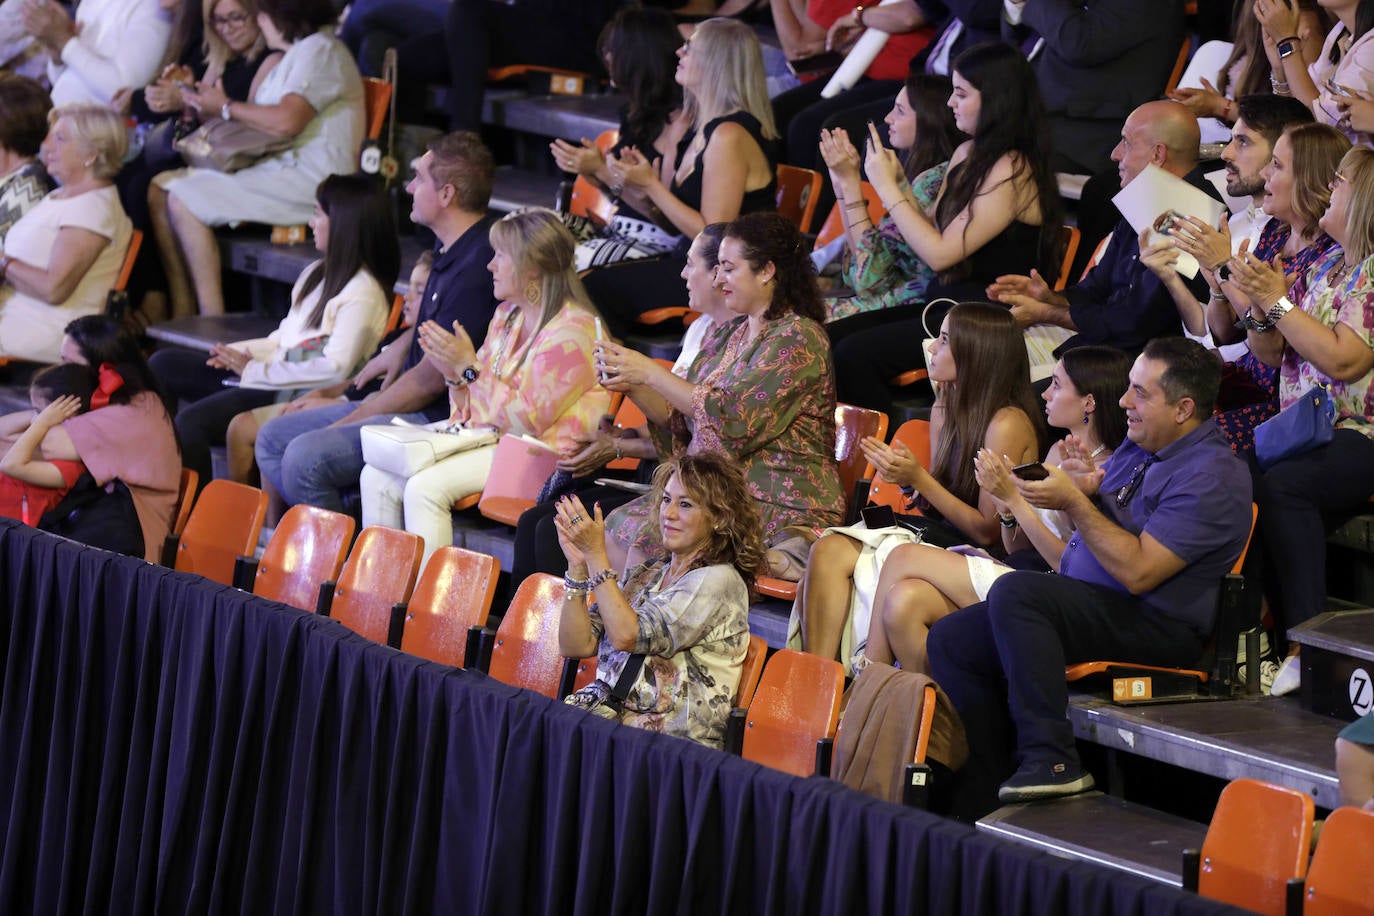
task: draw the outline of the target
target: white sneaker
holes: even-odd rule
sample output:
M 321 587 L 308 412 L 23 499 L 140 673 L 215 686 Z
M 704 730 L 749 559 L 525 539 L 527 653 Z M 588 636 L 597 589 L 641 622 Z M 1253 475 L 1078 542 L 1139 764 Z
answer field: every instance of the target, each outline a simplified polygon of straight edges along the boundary
M 1299 656 L 1290 656 L 1285 659 L 1274 677 L 1269 693 L 1274 696 L 1281 696 L 1291 693 L 1299 688 L 1301 675 L 1301 665 Z
M 1243 633 L 1238 636 L 1237 656 L 1236 660 L 1238 665 L 1243 665 L 1246 661 L 1247 657 L 1246 644 L 1246 635 Z M 1270 655 L 1269 636 L 1267 631 L 1261 630 L 1260 637 L 1260 656 L 1262 660 Z

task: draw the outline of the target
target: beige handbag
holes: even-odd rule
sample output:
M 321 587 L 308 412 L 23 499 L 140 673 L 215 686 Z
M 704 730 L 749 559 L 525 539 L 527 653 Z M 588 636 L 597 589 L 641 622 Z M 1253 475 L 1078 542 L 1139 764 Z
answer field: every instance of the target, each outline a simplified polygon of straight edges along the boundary
M 173 144 L 189 166 L 231 173 L 252 165 L 262 158 L 289 149 L 295 140 L 291 137 L 278 137 L 238 121 L 213 118 L 203 123 L 199 128 Z

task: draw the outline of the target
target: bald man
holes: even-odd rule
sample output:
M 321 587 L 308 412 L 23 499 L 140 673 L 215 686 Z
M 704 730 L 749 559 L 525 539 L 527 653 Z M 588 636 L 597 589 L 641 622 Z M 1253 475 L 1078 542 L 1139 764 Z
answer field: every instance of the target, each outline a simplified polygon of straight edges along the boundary
M 1060 294 L 1053 292 L 1038 274 L 1002 276 L 987 290 L 989 298 L 1009 305 L 1022 328 L 1047 322 L 1077 332 L 1058 351 L 1085 345 L 1108 345 L 1136 355 L 1151 338 L 1182 335 L 1182 324 L 1170 293 L 1150 270 L 1139 262 L 1138 234 L 1124 219 L 1117 224 L 1100 262 L 1078 283 Z M 1122 127 L 1120 140 L 1111 153 L 1123 188 L 1151 163 L 1182 179 L 1196 169 L 1200 134 L 1196 118 L 1181 104 L 1167 100 L 1149 102 L 1134 109 Z M 1207 291 L 1201 274 L 1188 284 L 1195 296 L 1200 297 Z

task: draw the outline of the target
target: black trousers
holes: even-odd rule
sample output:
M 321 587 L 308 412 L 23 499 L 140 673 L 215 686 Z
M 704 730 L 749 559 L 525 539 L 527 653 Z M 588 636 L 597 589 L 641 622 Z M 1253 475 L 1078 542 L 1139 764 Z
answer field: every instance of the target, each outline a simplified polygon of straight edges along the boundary
M 201 489 L 213 478 L 213 466 L 210 451 L 212 446 L 225 444 L 228 424 L 238 413 L 275 403 L 278 391 L 225 387 L 224 381 L 238 379 L 236 374 L 206 366 L 206 353 L 180 348 L 158 350 L 150 359 L 150 366 L 172 403 L 179 406 L 174 422 L 181 443 L 183 464 L 198 473 Z
M 1374 441 L 1354 430 L 1337 429 L 1330 444 L 1287 459 L 1254 476 L 1255 496 L 1266 593 L 1283 631 L 1323 612 L 1327 596 L 1326 555 L 1327 521 L 1342 512 L 1362 508 L 1374 491 Z
M 1071 723 L 1066 718 L 1068 692 L 1063 669 L 1068 664 L 1099 659 L 1181 667 L 1196 662 L 1203 650 L 1203 637 L 1183 622 L 1163 616 L 1127 593 L 1048 573 L 1016 571 L 997 579 L 986 601 L 957 611 L 933 625 L 926 643 L 932 676 L 948 695 L 964 721 L 971 755 L 955 786 L 955 814 L 975 818 L 997 808 L 996 788 L 1014 771 L 1014 763 L 1078 763 Z
M 561 575 L 566 572 L 567 562 L 560 545 L 554 523 L 555 503 L 535 505 L 521 515 L 517 525 L 510 585 L 512 595 L 529 575 L 538 572 Z M 579 490 L 575 493 L 588 508 L 599 502 L 604 515 L 635 498 L 637 494 L 618 488 L 593 485 Z

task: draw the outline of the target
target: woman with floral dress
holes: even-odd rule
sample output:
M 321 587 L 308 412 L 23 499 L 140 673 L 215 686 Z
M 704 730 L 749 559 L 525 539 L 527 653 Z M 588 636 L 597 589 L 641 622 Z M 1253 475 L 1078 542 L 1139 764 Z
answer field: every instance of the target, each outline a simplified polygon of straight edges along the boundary
M 1291 287 L 1279 269 L 1243 253 L 1230 261 L 1232 278 L 1222 284 L 1248 329 L 1250 348 L 1263 363 L 1279 368 L 1279 404 L 1286 410 L 1319 385 L 1325 387 L 1336 410 L 1331 441 L 1271 463 L 1260 456 L 1264 472 L 1256 475 L 1255 490 L 1265 569 L 1282 571 L 1269 579 L 1267 591 L 1271 607 L 1285 629 L 1321 614 L 1327 602 L 1324 513 L 1347 511 L 1364 505 L 1374 491 L 1374 304 L 1374 150 L 1355 146 L 1344 157 L 1331 183 L 1331 200 L 1320 225 L 1338 243 Z M 1272 693 L 1287 693 L 1299 685 L 1296 645 L 1273 681 Z
M 844 505 L 835 458 L 834 383 L 829 344 L 820 323 L 823 314 L 814 274 L 797 228 L 777 214 L 751 214 L 732 222 L 720 246 L 717 280 L 730 310 L 748 319 L 714 330 L 726 340 L 708 342 L 686 381 L 631 349 L 609 342 L 598 342 L 598 365 L 606 388 L 626 392 L 644 411 L 655 437 L 664 442 L 663 454 L 685 449 L 688 454 L 719 452 L 742 464 L 751 499 L 758 503 L 766 539 L 772 541 L 789 525 L 824 527 L 840 522 Z M 645 500 L 637 500 L 618 509 L 610 518 L 614 552 L 626 551 L 632 566 L 651 544 Z
M 688 455 L 658 467 L 650 497 L 657 556 L 617 578 L 607 553 L 604 523 L 599 505 L 589 511 L 575 495 L 558 501 L 555 523 L 568 564 L 565 598 L 559 632 L 561 654 L 572 657 L 599 656 L 595 681 L 567 698 L 566 702 L 625 724 L 674 735 L 716 747 L 722 746 L 725 724 L 735 700 L 749 641 L 748 616 L 749 589 L 764 560 L 758 517 L 737 467 L 722 455 Z M 595 611 L 587 608 L 594 593 Z

